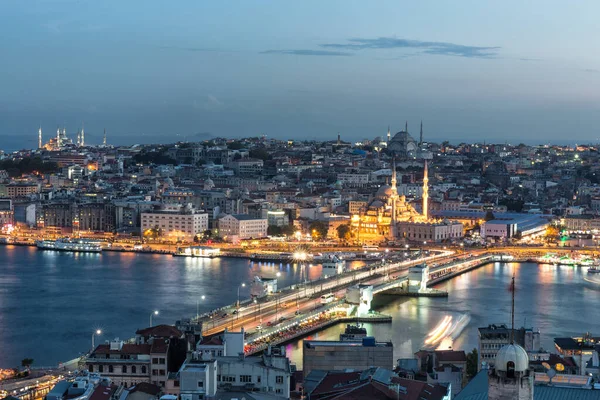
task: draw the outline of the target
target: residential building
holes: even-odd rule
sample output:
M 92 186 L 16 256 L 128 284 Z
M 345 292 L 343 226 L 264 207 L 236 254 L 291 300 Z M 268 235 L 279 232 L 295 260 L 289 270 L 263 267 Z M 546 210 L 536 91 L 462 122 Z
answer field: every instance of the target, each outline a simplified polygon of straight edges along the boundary
M 373 367 L 392 368 L 394 364 L 393 357 L 393 344 L 390 342 L 376 342 L 375 338 L 371 337 L 366 337 L 360 342 L 336 341 L 327 341 L 305 340 L 303 343 L 303 372 L 305 377 L 313 370 L 339 370 L 348 369 L 363 370 Z
M 510 344 L 511 333 L 511 329 L 504 324 L 492 324 L 487 327 L 478 328 L 478 341 L 479 369 L 483 361 L 492 366 L 499 350 L 505 345 Z M 529 352 L 537 352 L 540 348 L 540 331 L 535 331 L 531 328 L 522 328 L 514 330 L 514 341 Z
M 196 235 L 205 231 L 209 228 L 208 221 L 208 214 L 196 211 L 189 205 L 185 207 L 176 207 L 141 213 L 141 228 L 142 234 L 157 227 L 162 230 L 162 235 L 166 237 L 182 237 L 190 240 Z
M 221 217 L 218 221 L 219 236 L 226 239 L 228 238 L 234 241 L 241 239 L 259 238 L 263 238 L 267 236 L 268 220 L 263 218 L 257 218 L 242 214 L 232 214 Z

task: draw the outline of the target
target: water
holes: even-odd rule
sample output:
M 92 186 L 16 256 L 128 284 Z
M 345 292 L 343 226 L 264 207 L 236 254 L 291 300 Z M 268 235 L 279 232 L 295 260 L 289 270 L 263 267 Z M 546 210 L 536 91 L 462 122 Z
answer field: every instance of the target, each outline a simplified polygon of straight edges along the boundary
M 137 329 L 147 327 L 152 310 L 161 312 L 153 320 L 154 324 L 166 323 L 171 324 L 177 319 L 196 315 L 197 300 L 200 300 L 200 314 L 237 301 L 237 287 L 243 282 L 250 283 L 256 275 L 273 278 L 280 271 L 279 286 L 284 287 L 303 280 L 307 270 L 309 280 L 320 278 L 321 267 L 301 268 L 295 265 L 275 263 L 255 263 L 242 259 L 209 259 L 173 257 L 168 255 L 123 253 L 81 254 L 38 250 L 32 247 L 0 246 L 0 367 L 15 367 L 24 357 L 33 358 L 37 366 L 48 366 L 72 359 L 91 348 L 92 332 L 101 328 L 104 334 L 96 339 L 96 343 L 117 337 L 125 339 L 132 337 Z M 249 285 L 240 288 L 240 299 L 249 298 Z
M 91 347 L 91 334 L 99 327 L 104 332 L 97 342 L 117 337 L 128 338 L 133 336 L 136 329 L 148 326 L 150 313 L 157 309 L 161 313 L 154 318 L 154 323 L 173 323 L 176 319 L 196 315 L 196 301 L 204 294 L 207 298 L 200 303 L 200 313 L 237 301 L 237 285 L 250 282 L 256 275 L 271 277 L 280 272 L 280 286 L 286 286 L 304 279 L 302 269 L 296 266 L 276 263 L 258 264 L 239 259 L 203 259 L 179 258 L 162 255 L 121 253 L 85 254 L 46 252 L 27 247 L 0 246 L 0 367 L 15 367 L 27 356 L 35 359 L 34 365 L 52 365 L 72 359 Z M 396 299 L 377 310 L 393 316 L 393 323 L 367 326 L 368 332 L 381 340 L 392 339 L 396 358 L 409 357 L 423 346 L 424 337 L 446 316 L 470 315 L 471 321 L 451 344 L 456 349 L 469 350 L 477 346 L 477 328 L 492 323 L 510 323 L 510 294 L 507 289 L 514 269 L 517 278 L 516 307 L 516 324 L 532 326 L 541 330 L 543 348 L 553 349 L 553 337 L 600 332 L 600 312 L 597 307 L 600 296 L 600 277 L 589 277 L 582 268 L 543 266 L 529 264 L 492 264 L 460 276 L 437 287 L 450 293 L 449 299 Z M 316 338 L 337 339 L 344 326 L 340 324 L 312 336 Z M 291 358 L 301 367 L 301 352 L 299 343 L 291 343 L 287 348 Z M 320 266 L 307 269 L 310 280 L 317 279 L 321 273 Z M 240 289 L 241 299 L 249 296 L 249 286 Z
M 424 340 L 446 316 L 452 316 L 455 321 L 464 316 L 470 318 L 469 323 L 459 332 L 454 332 L 459 336 L 454 340 L 445 340 L 440 345 L 443 349 L 451 348 L 469 351 L 477 347 L 478 337 L 477 328 L 494 323 L 504 323 L 510 326 L 511 294 L 509 290 L 513 270 L 516 278 L 515 311 L 515 327 L 524 326 L 540 329 L 542 348 L 554 351 L 553 338 L 565 336 L 580 336 L 587 332 L 600 334 L 600 277 L 588 275 L 585 268 L 559 267 L 526 263 L 495 263 L 477 269 L 440 284 L 436 288 L 449 291 L 449 298 L 400 298 L 376 309 L 381 312 L 393 316 L 392 324 L 365 324 L 369 335 L 373 335 L 379 340 L 391 340 L 394 345 L 394 358 L 412 358 L 415 352 L 425 347 Z M 313 339 L 338 340 L 340 333 L 344 331 L 345 325 L 340 324 L 308 337 Z M 301 369 L 302 362 L 301 341 L 287 345 L 286 349 L 289 356 Z

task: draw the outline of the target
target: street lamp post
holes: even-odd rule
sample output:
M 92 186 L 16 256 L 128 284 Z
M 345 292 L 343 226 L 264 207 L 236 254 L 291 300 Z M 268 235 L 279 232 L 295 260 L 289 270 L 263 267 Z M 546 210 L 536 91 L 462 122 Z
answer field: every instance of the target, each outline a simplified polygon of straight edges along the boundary
M 153 325 L 153 317 L 154 315 L 158 315 L 160 311 L 156 310 L 151 313 L 149 318 L 150 322 L 150 327 L 154 326 Z
M 102 333 L 103 332 L 99 329 L 98 329 L 92 333 L 92 339 L 91 337 L 92 343 L 92 352 L 95 348 L 95 336 L 97 335 L 101 335 Z

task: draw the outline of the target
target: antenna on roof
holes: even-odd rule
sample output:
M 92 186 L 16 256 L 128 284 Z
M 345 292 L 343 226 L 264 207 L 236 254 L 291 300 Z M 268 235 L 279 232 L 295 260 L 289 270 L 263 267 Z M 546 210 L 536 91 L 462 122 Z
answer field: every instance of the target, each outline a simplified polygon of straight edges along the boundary
M 511 319 L 511 327 L 510 340 L 511 344 L 514 344 L 514 324 L 515 304 L 515 275 L 513 271 L 513 275 L 511 283 L 510 290 L 512 293 L 512 298 Z

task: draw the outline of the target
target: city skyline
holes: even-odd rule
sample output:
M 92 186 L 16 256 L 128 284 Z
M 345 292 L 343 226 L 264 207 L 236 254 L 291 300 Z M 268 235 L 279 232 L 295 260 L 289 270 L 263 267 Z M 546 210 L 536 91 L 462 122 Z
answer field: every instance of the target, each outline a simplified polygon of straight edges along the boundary
M 600 58 L 588 49 L 595 30 L 593 17 L 600 9 L 594 2 L 580 2 L 576 7 L 563 7 L 557 2 L 482 4 L 471 2 L 458 10 L 451 1 L 408 5 L 385 1 L 369 8 L 358 2 L 283 4 L 275 2 L 249 2 L 241 4 L 185 2 L 166 9 L 155 3 L 130 3 L 108 2 L 38 1 L 31 7 L 15 2 L 2 4 L 0 31 L 5 39 L 4 58 L 11 61 L 0 67 L 6 80 L 0 102 L 0 136 L 8 149 L 35 147 L 39 124 L 49 134 L 58 124 L 73 132 L 85 122 L 88 143 L 101 143 L 103 128 L 107 128 L 110 143 L 127 144 L 226 137 L 265 135 L 280 139 L 334 139 L 338 131 L 348 141 L 385 135 L 388 124 L 397 133 L 408 119 L 410 132 L 417 132 L 419 121 L 424 121 L 427 140 L 547 143 L 597 142 L 598 96 L 593 89 L 600 80 Z

